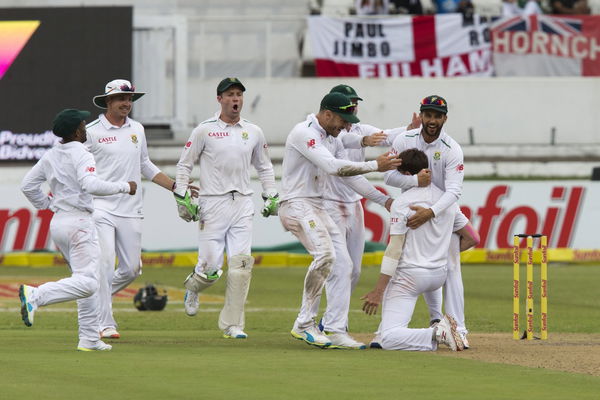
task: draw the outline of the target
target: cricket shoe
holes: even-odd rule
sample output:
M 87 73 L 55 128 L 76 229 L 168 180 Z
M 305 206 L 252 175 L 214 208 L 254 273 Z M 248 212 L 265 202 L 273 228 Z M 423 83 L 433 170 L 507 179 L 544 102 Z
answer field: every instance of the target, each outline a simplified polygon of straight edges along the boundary
M 32 302 L 34 287 L 26 285 L 20 285 L 19 290 L 19 296 L 21 304 L 21 311 L 22 319 L 25 325 L 29 327 L 33 326 L 34 320 L 34 314 L 37 307 L 34 306 Z
M 369 348 L 374 349 L 382 349 L 381 342 L 381 337 L 377 332 L 369 344 Z
M 437 324 L 436 331 L 436 340 L 438 344 L 443 344 L 449 347 L 453 351 L 460 351 L 464 350 L 464 344 L 459 334 L 456 329 L 456 323 L 454 319 L 448 315 L 444 315 L 443 319 Z
M 77 350 L 80 351 L 86 352 L 99 351 L 110 351 L 112 348 L 112 346 L 101 341 L 99 341 L 95 343 L 90 345 L 85 343 L 80 342 L 78 345 Z
M 321 348 L 325 348 L 331 345 L 330 339 L 326 336 L 320 331 L 319 331 L 317 326 L 313 323 L 314 324 L 305 329 L 299 329 L 295 324 L 291 331 L 291 335 L 295 338 L 303 341 L 310 345 L 313 345 Z
M 224 331 L 223 336 L 224 338 L 229 339 L 246 339 L 248 336 L 243 330 L 238 327 L 234 326 L 231 326 Z
M 190 290 L 186 290 L 184 298 L 184 306 L 186 315 L 190 316 L 194 316 L 197 314 L 199 307 L 199 294 L 195 292 Z
M 105 339 L 119 339 L 120 335 L 116 328 L 112 327 L 108 327 L 108 328 L 103 329 L 100 336 Z
M 361 350 L 366 349 L 366 344 L 359 342 L 352 338 L 349 334 L 344 332 L 345 333 L 326 333 L 326 336 L 331 342 L 330 348 L 341 349 L 348 349 Z
M 469 349 L 469 343 L 467 337 L 467 333 L 465 332 L 459 332 L 462 342 L 463 340 L 464 348 L 465 350 Z

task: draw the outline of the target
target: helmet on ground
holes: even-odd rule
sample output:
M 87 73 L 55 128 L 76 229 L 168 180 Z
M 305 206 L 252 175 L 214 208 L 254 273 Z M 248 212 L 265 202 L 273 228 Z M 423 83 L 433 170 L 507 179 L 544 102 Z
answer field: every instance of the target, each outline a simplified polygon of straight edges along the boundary
M 141 311 L 151 310 L 152 311 L 159 311 L 164 309 L 167 303 L 167 295 L 166 290 L 162 290 L 160 294 L 156 287 L 152 284 L 148 284 L 144 287 L 139 289 L 139 290 L 134 297 L 134 304 L 137 309 Z

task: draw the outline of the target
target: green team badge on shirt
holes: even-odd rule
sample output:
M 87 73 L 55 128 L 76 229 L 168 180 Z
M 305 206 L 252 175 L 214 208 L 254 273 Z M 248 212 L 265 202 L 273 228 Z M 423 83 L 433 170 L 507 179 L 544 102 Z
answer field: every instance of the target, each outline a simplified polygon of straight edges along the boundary
M 314 220 L 309 220 L 309 225 L 311 229 L 314 229 L 316 226 L 316 224 Z
M 132 143 L 137 144 L 138 142 L 138 140 L 137 135 L 133 134 L 131 134 L 131 137 Z
M 434 155 L 434 160 L 439 161 L 441 158 L 441 153 L 439 152 L 435 152 Z
M 243 131 L 241 134 L 243 140 L 248 140 L 249 136 L 248 132 Z

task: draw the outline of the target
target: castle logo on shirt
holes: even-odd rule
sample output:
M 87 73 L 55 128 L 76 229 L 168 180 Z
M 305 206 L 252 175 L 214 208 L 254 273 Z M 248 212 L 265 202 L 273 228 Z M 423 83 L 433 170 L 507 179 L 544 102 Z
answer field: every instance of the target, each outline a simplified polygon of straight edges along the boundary
M 209 132 L 208 135 L 209 137 L 213 137 L 219 139 L 226 137 L 229 137 L 229 132 Z
M 133 134 L 131 134 L 131 139 L 132 143 L 137 144 L 138 142 L 138 140 L 137 135 Z
M 107 137 L 103 137 L 98 139 L 98 143 L 103 144 L 109 144 L 113 143 L 117 141 L 117 137 L 115 136 L 111 136 Z
M 439 161 L 441 158 L 441 153 L 438 151 L 437 150 L 434 154 L 434 160 Z

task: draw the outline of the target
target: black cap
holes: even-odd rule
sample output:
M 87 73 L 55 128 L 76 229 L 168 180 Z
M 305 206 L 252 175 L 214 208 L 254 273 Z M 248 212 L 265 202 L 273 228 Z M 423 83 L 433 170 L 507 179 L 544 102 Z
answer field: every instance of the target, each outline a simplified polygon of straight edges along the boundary
M 226 78 L 224 79 L 218 84 L 217 89 L 217 95 L 219 95 L 233 86 L 237 86 L 241 88 L 242 92 L 246 90 L 244 86 L 239 80 L 238 78 L 233 77 L 231 78 Z
M 72 109 L 64 109 L 56 115 L 53 121 L 53 126 L 52 130 L 55 135 L 62 138 L 67 138 L 71 136 L 77 129 L 81 123 L 83 121 L 89 118 L 91 114 L 87 111 Z
M 363 99 L 359 97 L 355 90 L 355 89 L 348 85 L 342 84 L 341 84 L 334 87 L 330 90 L 330 93 L 335 93 L 335 92 L 344 94 L 345 95 L 351 99 L 363 100 Z
M 354 114 L 354 110 L 356 106 L 351 100 L 350 98 L 345 95 L 340 93 L 335 92 L 333 93 L 329 93 L 321 100 L 320 108 L 332 111 L 342 117 L 346 122 L 353 123 L 358 123 L 360 120 Z
M 420 111 L 426 110 L 428 109 L 438 111 L 445 114 L 448 112 L 446 100 L 442 97 L 437 95 L 431 95 L 423 99 L 420 104 Z

